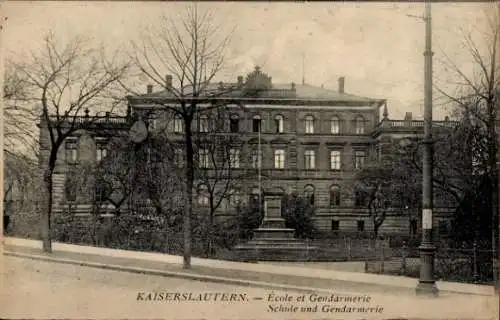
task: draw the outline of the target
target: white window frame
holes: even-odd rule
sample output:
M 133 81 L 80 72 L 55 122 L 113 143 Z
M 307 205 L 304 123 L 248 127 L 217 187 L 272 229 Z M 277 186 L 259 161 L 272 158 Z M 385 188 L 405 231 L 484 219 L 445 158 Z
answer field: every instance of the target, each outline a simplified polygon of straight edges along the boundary
M 174 118 L 174 132 L 177 133 L 182 133 L 183 131 L 183 123 L 182 119 L 178 116 L 176 115 Z
M 260 150 L 253 150 L 252 153 L 252 168 L 257 169 L 260 167 L 261 169 L 262 167 L 262 151 Z
M 274 168 L 277 169 L 284 169 L 285 167 L 285 150 L 283 149 L 276 149 L 274 152 Z
M 198 156 L 199 163 L 199 167 L 204 169 L 209 168 L 209 154 L 208 150 L 204 149 L 199 149 L 199 158 Z
M 333 116 L 331 120 L 331 133 L 334 134 L 340 134 L 340 118 L 336 116 Z
M 208 117 L 206 115 L 202 115 L 199 117 L 199 121 L 198 132 L 208 133 Z
M 359 150 L 355 151 L 355 168 L 358 169 L 362 169 L 362 168 L 364 165 L 366 156 L 366 152 L 364 151 Z
M 241 153 L 239 149 L 230 149 L 229 156 L 229 163 L 231 168 L 239 168 L 240 166 L 240 153 Z
M 308 134 L 314 134 L 314 124 L 315 120 L 313 116 L 310 115 L 305 117 L 305 133 Z
M 365 120 L 362 116 L 358 116 L 355 121 L 356 130 L 356 134 L 364 134 L 365 132 Z
M 281 115 L 276 115 L 274 119 L 275 121 L 276 129 L 276 133 L 283 133 L 284 131 L 284 117 Z
M 199 206 L 208 206 L 210 201 L 208 191 L 208 187 L 205 185 L 199 185 L 197 191 L 197 202 Z
M 96 159 L 98 162 L 104 159 L 107 155 L 107 151 L 106 147 L 101 145 L 102 146 L 98 146 L 96 150 Z
M 331 151 L 330 152 L 330 169 L 333 170 L 340 170 L 342 165 L 342 155 L 341 151 L 337 150 L 333 150 Z
M 316 154 L 315 150 L 311 150 L 309 149 L 304 151 L 304 155 L 305 167 L 306 170 L 314 170 L 315 168 L 315 154 Z

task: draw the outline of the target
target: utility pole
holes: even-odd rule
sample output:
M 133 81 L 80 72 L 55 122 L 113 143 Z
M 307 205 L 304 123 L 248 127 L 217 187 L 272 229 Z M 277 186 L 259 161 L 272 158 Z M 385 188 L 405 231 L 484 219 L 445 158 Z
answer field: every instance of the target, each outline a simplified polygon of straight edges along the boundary
M 417 294 L 436 296 L 438 295 L 438 289 L 435 282 L 434 273 L 434 261 L 436 248 L 433 243 L 433 184 L 432 180 L 433 176 L 433 147 L 432 128 L 433 124 L 432 115 L 432 58 L 433 54 L 432 50 L 431 13 L 431 7 L 430 0 L 426 0 L 425 5 L 425 14 L 424 18 L 425 24 L 425 36 L 424 67 L 425 69 L 424 82 L 424 135 L 423 166 L 422 221 L 422 241 L 419 247 L 420 255 L 420 273 L 419 282 L 416 288 Z

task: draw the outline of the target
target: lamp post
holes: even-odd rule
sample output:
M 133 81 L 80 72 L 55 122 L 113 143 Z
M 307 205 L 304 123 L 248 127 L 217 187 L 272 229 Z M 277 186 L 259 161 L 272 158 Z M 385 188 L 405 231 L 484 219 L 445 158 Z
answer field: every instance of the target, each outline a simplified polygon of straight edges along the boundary
M 416 288 L 416 294 L 438 296 L 438 290 L 435 283 L 434 274 L 434 261 L 436 248 L 433 243 L 433 185 L 432 181 L 433 173 L 433 151 L 432 128 L 432 58 L 433 54 L 431 45 L 432 41 L 431 24 L 431 9 L 430 0 L 425 1 L 425 50 L 424 54 L 425 60 L 424 65 L 425 71 L 424 96 L 424 136 L 422 193 L 422 239 L 419 247 L 420 255 L 420 273 L 419 282 Z

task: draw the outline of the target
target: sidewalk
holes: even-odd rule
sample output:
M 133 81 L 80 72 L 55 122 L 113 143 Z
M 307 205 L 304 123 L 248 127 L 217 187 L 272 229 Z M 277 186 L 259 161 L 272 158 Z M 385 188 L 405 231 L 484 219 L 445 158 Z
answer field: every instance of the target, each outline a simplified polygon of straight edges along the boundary
M 3 254 L 7 255 L 65 263 L 139 273 L 185 278 L 194 280 L 218 282 L 239 285 L 264 287 L 278 290 L 317 291 L 329 291 L 334 290 L 344 292 L 366 292 L 396 295 L 404 294 L 414 296 L 417 280 L 412 278 L 338 271 L 304 267 L 295 267 L 288 264 L 262 264 L 235 262 L 208 259 L 192 258 L 192 269 L 182 269 L 182 257 L 164 254 L 119 250 L 66 244 L 62 243 L 53 243 L 53 254 L 42 253 L 40 241 L 17 238 L 3 237 Z M 441 296 L 463 294 L 469 295 L 494 296 L 494 289 L 490 286 L 445 282 L 436 282 Z

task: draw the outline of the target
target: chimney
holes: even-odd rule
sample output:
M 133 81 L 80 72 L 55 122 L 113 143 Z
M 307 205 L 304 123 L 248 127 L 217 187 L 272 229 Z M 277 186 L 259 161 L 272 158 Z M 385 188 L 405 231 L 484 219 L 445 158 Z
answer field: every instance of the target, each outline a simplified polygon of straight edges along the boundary
M 449 120 L 449 116 L 445 116 L 445 117 L 444 121 L 448 122 Z
M 149 84 L 148 86 L 147 84 L 147 93 L 150 94 L 153 92 L 153 85 Z
M 291 90 L 295 91 L 296 89 L 295 84 L 293 81 L 291 84 Z
M 110 112 L 106 112 L 105 114 L 107 119 L 108 118 L 110 117 Z
M 167 88 L 171 88 L 172 86 L 172 76 L 170 75 L 166 75 L 165 79 L 166 81 L 166 86 Z
M 243 84 L 243 76 L 238 76 L 237 80 L 238 84 L 238 86 L 242 86 Z
M 345 79 L 345 77 L 339 77 L 338 80 L 338 92 L 340 93 L 344 93 Z

